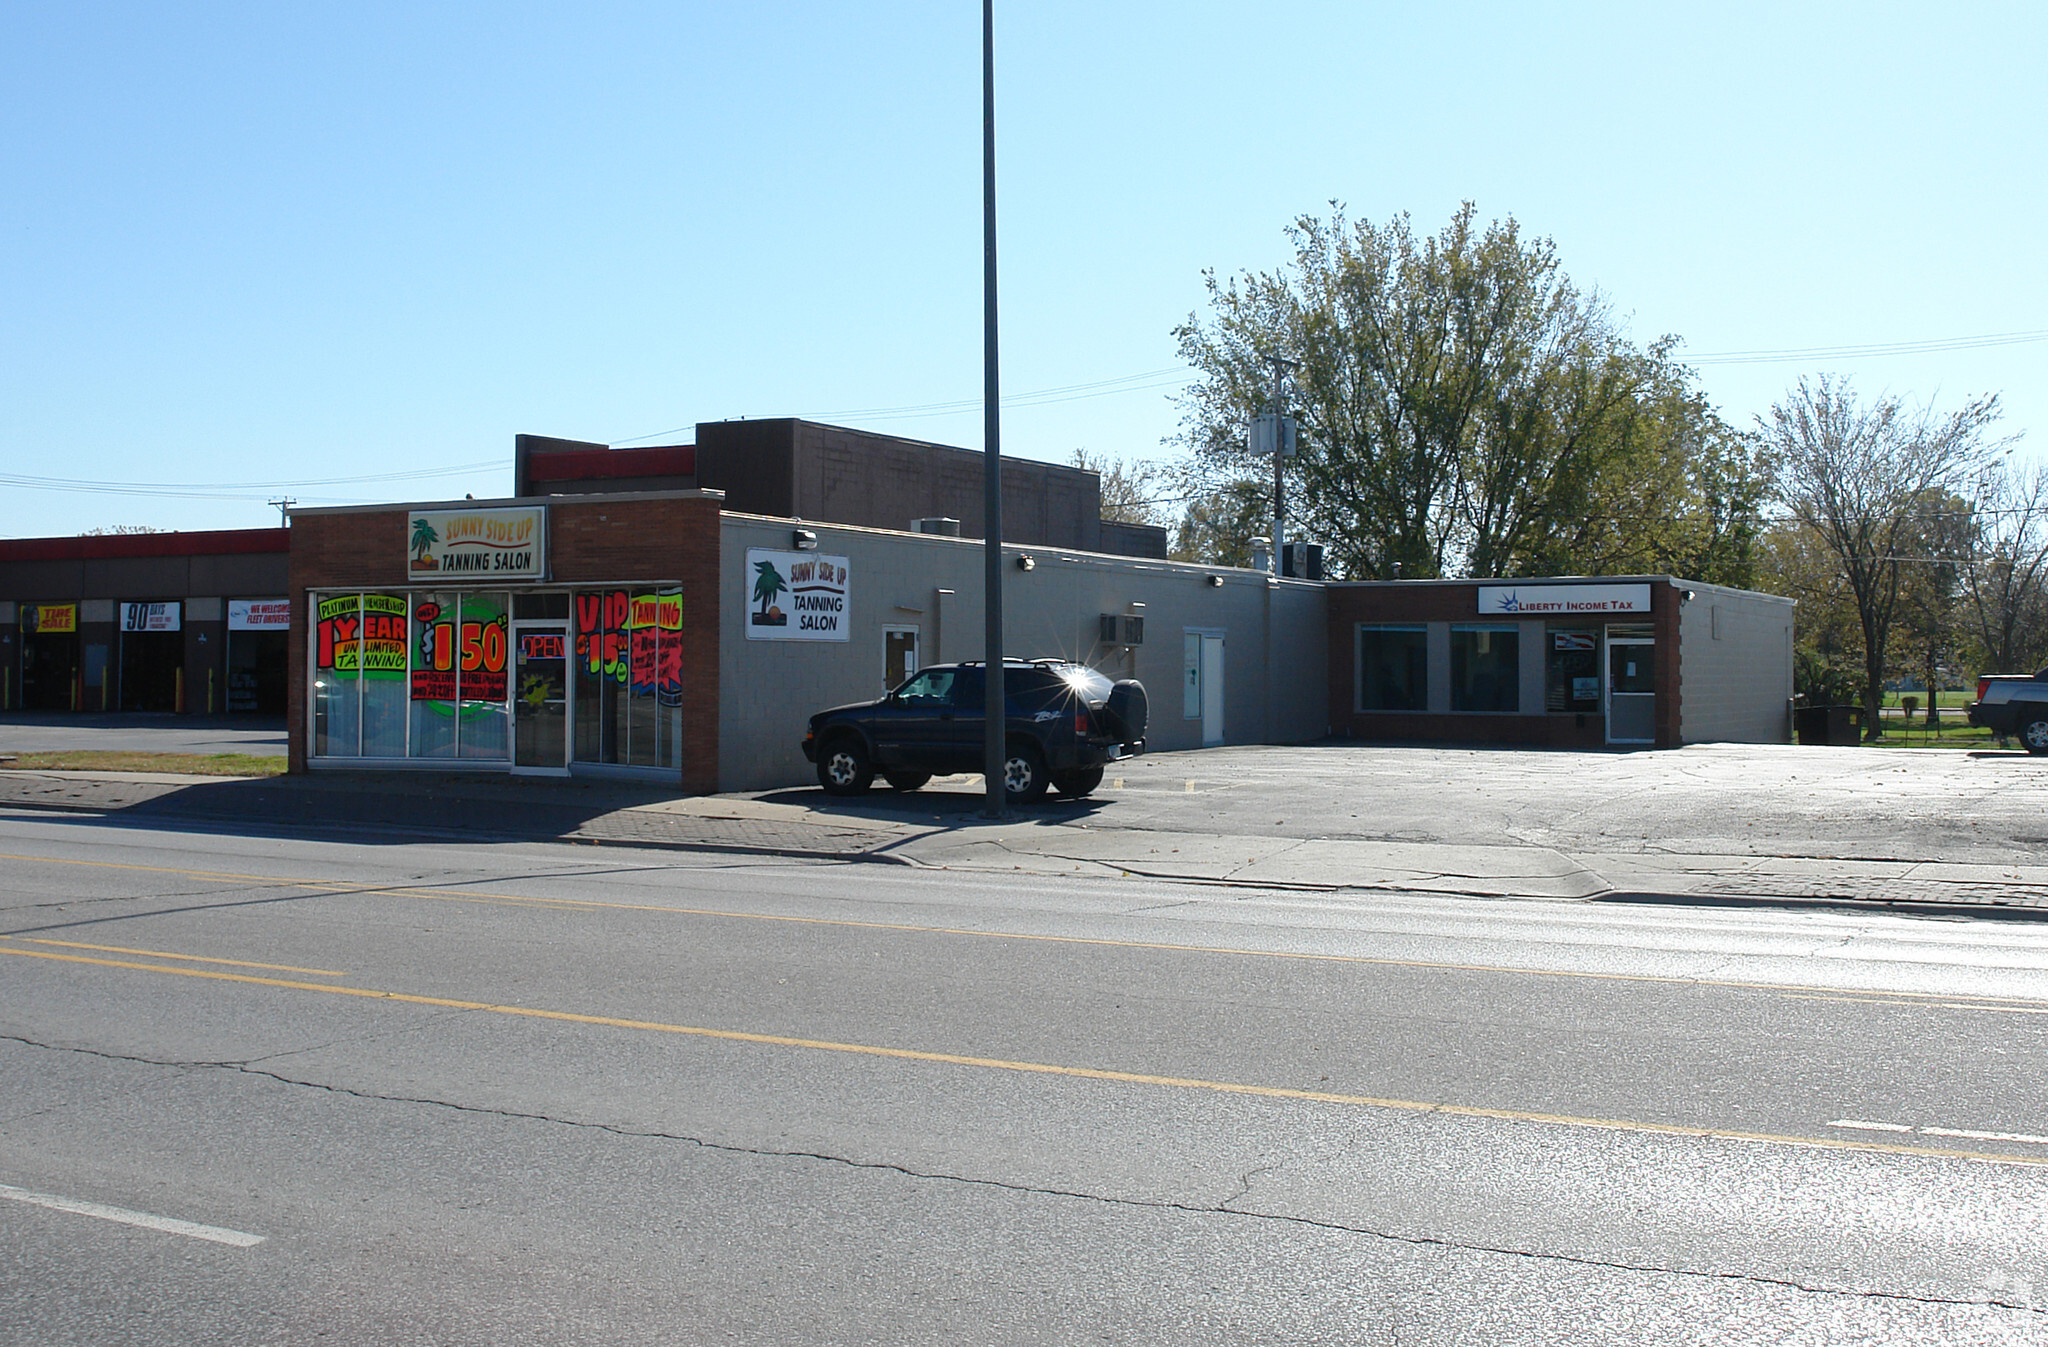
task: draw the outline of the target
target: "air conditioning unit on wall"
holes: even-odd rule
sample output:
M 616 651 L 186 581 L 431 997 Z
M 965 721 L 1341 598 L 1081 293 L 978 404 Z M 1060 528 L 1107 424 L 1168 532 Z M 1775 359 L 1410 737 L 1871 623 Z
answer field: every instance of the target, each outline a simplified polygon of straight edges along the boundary
M 1139 615 L 1105 613 L 1100 616 L 1100 643 L 1112 645 L 1134 646 L 1143 644 L 1144 617 Z

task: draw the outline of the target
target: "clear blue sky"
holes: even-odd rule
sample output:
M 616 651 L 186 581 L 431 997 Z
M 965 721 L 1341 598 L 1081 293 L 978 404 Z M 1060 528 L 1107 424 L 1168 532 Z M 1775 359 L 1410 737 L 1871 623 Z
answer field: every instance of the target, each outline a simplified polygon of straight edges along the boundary
M 313 503 L 505 494 L 515 432 L 622 442 L 716 418 L 796 414 L 980 447 L 979 6 L 953 3 L 669 3 L 0 4 L 0 476 L 224 487 L 213 497 L 0 487 L 0 536 L 63 534 L 124 522 L 193 529 L 274 523 L 269 494 Z M 1173 326 L 1202 303 L 1201 272 L 1272 268 L 1286 257 L 1283 224 L 1336 198 L 1372 220 L 1405 211 L 1433 232 L 1464 197 L 1556 240 L 1570 275 L 1605 292 L 1641 340 L 1676 332 L 1695 353 L 1857 346 L 2048 330 L 2042 240 L 2048 12 L 2039 2 L 1961 4 L 1409 4 L 997 2 L 1003 338 L 1006 451 L 1158 458 L 1176 425 Z M 1802 373 L 1831 368 L 1920 400 L 1999 391 L 2031 457 L 2048 450 L 2048 340 L 1935 352 L 1700 366 L 1723 415 L 1745 425 Z M 429 478 L 321 485 L 322 480 L 460 468 Z M 1030 395 L 1118 380 L 1104 396 Z

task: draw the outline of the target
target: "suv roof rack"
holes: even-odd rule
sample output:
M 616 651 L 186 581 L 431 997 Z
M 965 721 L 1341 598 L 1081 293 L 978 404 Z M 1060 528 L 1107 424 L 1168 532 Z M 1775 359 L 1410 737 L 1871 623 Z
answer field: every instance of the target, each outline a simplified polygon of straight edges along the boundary
M 1023 667 L 1031 667 L 1049 665 L 1063 665 L 1075 663 L 1075 661 L 1058 657 L 1039 657 L 1027 659 L 1020 657 L 1005 657 L 1002 662 L 1006 665 L 1015 665 Z M 981 667 L 986 664 L 986 660 L 956 660 L 949 663 L 963 667 Z

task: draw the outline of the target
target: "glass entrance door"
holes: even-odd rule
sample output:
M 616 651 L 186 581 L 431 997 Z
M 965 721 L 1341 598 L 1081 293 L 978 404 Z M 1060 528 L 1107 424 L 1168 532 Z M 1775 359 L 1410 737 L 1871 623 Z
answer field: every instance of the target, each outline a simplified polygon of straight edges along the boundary
M 1608 642 L 1608 677 L 1607 742 L 1615 744 L 1649 744 L 1655 741 L 1656 687 L 1654 673 L 1654 641 L 1650 639 L 1618 639 L 1610 635 Z
M 513 771 L 525 773 L 567 773 L 568 633 L 565 624 L 519 624 L 515 629 L 516 677 L 514 700 L 515 732 Z

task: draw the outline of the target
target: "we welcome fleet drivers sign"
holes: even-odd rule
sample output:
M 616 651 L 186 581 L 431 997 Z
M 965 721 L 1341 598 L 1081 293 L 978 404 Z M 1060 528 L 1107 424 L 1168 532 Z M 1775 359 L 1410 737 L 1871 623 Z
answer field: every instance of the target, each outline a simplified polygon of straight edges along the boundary
M 415 581 L 493 581 L 545 579 L 545 507 L 516 508 L 409 512 L 408 532 L 408 578 Z
M 749 640 L 849 641 L 850 637 L 849 559 L 801 551 L 788 552 L 749 548 L 743 577 L 748 587 L 745 628 Z

